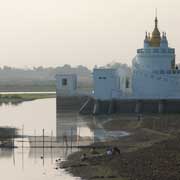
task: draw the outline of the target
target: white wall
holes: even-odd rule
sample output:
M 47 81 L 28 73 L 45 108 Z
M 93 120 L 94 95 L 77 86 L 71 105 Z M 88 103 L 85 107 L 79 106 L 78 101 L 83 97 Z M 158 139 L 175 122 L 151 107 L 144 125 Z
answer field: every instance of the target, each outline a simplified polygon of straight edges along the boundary
M 132 74 L 131 70 L 130 72 L 125 71 L 121 69 L 117 69 L 118 71 L 119 76 L 120 80 L 120 89 L 125 97 L 126 94 L 127 96 L 128 94 L 128 96 L 132 94 Z M 129 87 L 126 86 L 126 81 L 130 82 L 129 83 Z
M 133 94 L 138 98 L 151 98 L 149 97 L 156 98 L 165 98 L 176 97 L 180 97 L 180 74 L 158 74 L 152 73 L 142 69 L 138 68 L 139 69 L 134 69 L 133 73 L 132 86 Z
M 120 89 L 120 81 L 118 73 L 116 69 L 95 69 L 93 70 L 94 88 L 94 97 L 97 99 L 105 100 L 112 99 L 112 97 L 116 94 L 118 94 L 114 92 L 121 90 Z
M 171 55 L 137 55 L 136 60 L 136 62 L 142 66 L 146 69 L 146 68 L 150 70 L 168 70 L 172 68 L 172 62 L 174 57 Z
M 58 95 L 74 95 L 76 93 L 77 87 L 77 76 L 74 74 L 57 74 L 56 77 L 56 91 Z M 63 85 L 63 79 L 66 79 L 67 80 L 67 84 L 65 85 Z
M 176 75 L 176 73 L 166 73 L 169 71 L 173 71 L 172 66 L 172 62 L 175 62 L 175 50 L 171 48 L 153 48 L 149 47 L 151 48 L 142 49 L 138 49 L 136 57 L 133 60 L 133 66 L 132 85 L 133 95 L 139 98 L 143 97 L 144 98 L 150 98 L 148 97 L 157 98 L 164 98 L 178 96 L 180 95 L 180 76 L 179 71 Z

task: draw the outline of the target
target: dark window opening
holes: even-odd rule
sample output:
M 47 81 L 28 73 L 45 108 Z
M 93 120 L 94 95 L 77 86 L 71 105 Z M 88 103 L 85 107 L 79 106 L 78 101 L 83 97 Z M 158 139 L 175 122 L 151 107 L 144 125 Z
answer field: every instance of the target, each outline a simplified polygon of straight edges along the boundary
M 129 88 L 130 84 L 128 77 L 127 79 L 126 77 L 126 81 L 125 84 L 126 88 Z
M 105 77 L 99 77 L 99 79 L 108 79 Z
M 62 79 L 62 85 L 65 86 L 67 85 L 67 79 L 63 78 L 65 79 Z

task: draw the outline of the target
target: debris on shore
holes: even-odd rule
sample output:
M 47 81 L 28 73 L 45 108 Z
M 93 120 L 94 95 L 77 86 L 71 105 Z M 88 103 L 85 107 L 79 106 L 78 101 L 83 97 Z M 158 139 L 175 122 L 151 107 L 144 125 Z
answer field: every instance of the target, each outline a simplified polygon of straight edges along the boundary
M 94 143 L 93 146 L 96 147 L 96 145 L 105 145 L 113 147 L 116 146 L 121 150 L 121 155 L 116 154 L 111 156 L 104 155 L 100 156 L 91 154 L 90 149 L 84 149 L 69 156 L 67 161 L 60 163 L 60 167 L 65 169 L 74 175 L 83 179 L 98 179 L 139 180 L 161 180 L 180 179 L 180 170 L 179 172 L 180 164 L 180 123 L 177 118 L 178 116 L 180 119 L 180 115 L 169 115 L 168 118 L 165 115 L 161 117 L 146 117 L 143 121 L 139 122 L 134 120 L 132 121 L 115 121 L 109 122 L 103 126 L 112 130 L 122 129 L 130 131 L 131 135 L 122 138 L 118 140 L 103 142 Z M 80 159 L 83 153 L 86 153 L 88 158 L 82 162 Z M 105 148 L 103 149 L 96 149 L 99 154 L 103 154 L 106 150 Z

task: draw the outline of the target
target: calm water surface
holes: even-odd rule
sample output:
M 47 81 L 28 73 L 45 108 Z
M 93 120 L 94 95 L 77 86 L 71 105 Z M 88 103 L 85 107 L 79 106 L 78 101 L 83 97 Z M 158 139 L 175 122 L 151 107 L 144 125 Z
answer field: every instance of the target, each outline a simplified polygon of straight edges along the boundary
M 70 152 L 75 150 L 68 151 L 65 149 L 58 149 L 60 148 L 52 149 L 45 149 L 44 160 L 41 159 L 43 149 L 25 148 L 22 149 L 21 147 L 13 150 L 7 149 L 0 149 L 0 163 L 1 179 L 8 180 L 16 179 L 21 180 L 56 180 L 56 179 L 61 180 L 71 180 L 80 179 L 71 176 L 63 170 L 60 169 L 56 170 L 56 166 L 55 159 L 60 158 L 65 159 Z M 25 134 L 29 135 L 33 135 L 35 129 L 38 136 L 42 134 L 42 128 L 44 128 L 46 135 L 49 135 L 52 130 L 56 133 L 56 101 L 53 97 L 52 99 L 44 99 L 31 101 L 22 103 L 16 106 L 14 105 L 4 105 L 0 106 L 0 111 L 1 117 L 0 126 L 11 126 L 19 128 L 21 133 L 22 124 L 24 126 L 24 130 Z
M 56 102 L 55 98 L 50 98 L 48 99 L 42 99 L 31 101 L 27 101 L 17 105 L 7 105 L 3 104 L 0 108 L 0 112 L 1 116 L 0 126 L 11 126 L 16 127 L 20 129 L 22 128 L 22 125 L 24 125 L 24 132 L 29 135 L 34 133 L 35 128 L 37 132 L 37 135 L 41 133 L 42 135 L 42 131 L 43 127 L 45 129 L 47 134 L 50 133 L 51 130 L 55 131 L 56 129 Z
M 34 135 L 35 131 L 37 135 L 42 135 L 42 129 L 45 128 L 45 135 L 51 135 L 52 131 L 54 136 L 62 137 L 65 133 L 69 139 L 70 133 L 75 139 L 74 144 L 78 144 L 77 139 L 81 139 L 87 144 L 91 143 L 95 141 L 126 135 L 126 132 L 106 132 L 102 127 L 102 122 L 111 119 L 105 118 L 97 119 L 91 116 L 80 116 L 77 112 L 73 112 L 61 113 L 56 109 L 56 98 L 51 98 L 49 99 L 42 99 L 31 101 L 24 102 L 20 104 L 16 105 L 4 105 L 4 104 L 0 106 L 0 113 L 1 115 L 0 126 L 10 126 L 19 128 L 19 133 L 21 133 L 22 126 L 24 126 L 24 134 L 29 135 Z M 4 149 L 0 149 L 0 169 L 1 173 L 0 175 L 1 179 L 8 180 L 14 179 L 23 180 L 57 180 L 74 180 L 79 178 L 73 177 L 69 174 L 63 170 L 59 169 L 57 171 L 55 161 L 57 158 L 66 159 L 69 154 L 78 150 L 76 149 L 71 149 L 49 148 L 45 149 L 44 156 L 44 160 L 41 158 L 43 150 L 35 148 L 21 148 L 21 146 L 13 150 Z M 20 141 L 15 143 L 19 145 Z

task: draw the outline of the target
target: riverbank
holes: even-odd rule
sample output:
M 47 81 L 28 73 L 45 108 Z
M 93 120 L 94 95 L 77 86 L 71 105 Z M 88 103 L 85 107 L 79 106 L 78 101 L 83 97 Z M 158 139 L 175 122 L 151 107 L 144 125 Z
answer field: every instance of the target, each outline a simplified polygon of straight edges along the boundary
M 49 93 L 39 93 L 35 94 L 37 93 L 28 94 L 24 93 L 25 94 L 19 94 L 13 93 L 15 94 L 0 94 L 0 104 L 5 103 L 5 104 L 8 103 L 6 104 L 10 103 L 14 104 L 18 103 L 17 104 L 25 101 L 29 101 L 38 99 L 51 98 L 55 98 L 56 96 L 55 94 Z
M 95 156 L 91 154 L 89 149 L 84 150 L 84 149 L 69 156 L 67 161 L 62 163 L 60 167 L 64 168 L 75 176 L 81 177 L 84 179 L 98 179 L 139 180 L 157 180 L 161 179 L 165 180 L 174 179 L 180 179 L 180 173 L 179 169 L 180 165 L 180 120 L 180 115 L 176 114 L 170 115 L 147 115 L 141 118 L 140 119 L 133 115 L 125 115 L 113 116 L 111 117 L 112 121 L 107 122 L 103 124 L 104 128 L 111 131 L 116 130 L 121 130 L 130 132 L 131 135 L 122 138 L 118 140 L 103 142 L 105 143 L 96 143 L 92 146 L 100 145 L 104 145 L 114 147 L 114 146 L 118 147 L 121 151 L 121 155 L 115 155 L 111 156 L 101 155 L 106 152 L 106 149 L 96 149 L 100 155 Z M 88 159 L 82 162 L 80 158 L 83 153 L 87 153 Z

